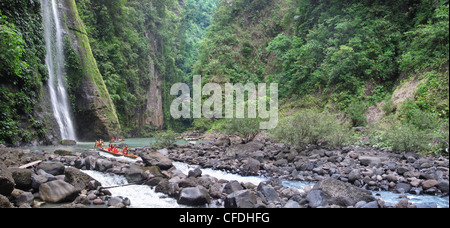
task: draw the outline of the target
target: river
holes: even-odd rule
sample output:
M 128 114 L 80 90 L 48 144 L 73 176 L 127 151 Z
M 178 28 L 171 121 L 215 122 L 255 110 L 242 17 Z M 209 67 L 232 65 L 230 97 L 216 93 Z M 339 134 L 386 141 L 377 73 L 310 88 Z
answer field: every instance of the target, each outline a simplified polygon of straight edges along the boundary
M 120 196 L 129 198 L 131 202 L 131 207 L 136 208 L 174 208 L 187 207 L 178 204 L 176 200 L 161 193 L 156 193 L 150 186 L 140 185 L 133 185 L 109 189 L 113 196 Z M 408 200 L 419 207 L 449 207 L 449 196 L 442 197 L 427 195 L 421 195 L 403 194 L 407 196 Z M 258 176 L 243 176 L 207 168 L 209 169 L 201 169 L 203 175 L 209 175 L 219 179 L 230 180 L 236 180 L 240 182 L 250 182 L 256 185 L 263 181 L 267 180 L 267 178 Z M 85 170 L 84 172 L 100 182 L 105 187 L 123 185 L 128 183 L 125 177 L 112 174 L 107 174 L 95 171 L 89 171 Z M 66 149 L 75 152 L 80 152 L 87 149 L 93 149 L 95 142 L 80 142 L 75 146 L 53 146 L 25 148 L 32 150 L 38 150 L 53 151 L 59 149 Z M 395 205 L 401 198 L 402 194 L 387 191 L 373 191 L 373 195 L 377 198 L 382 198 L 387 204 Z M 134 139 L 128 139 L 122 143 L 128 144 L 131 148 L 147 146 L 155 142 L 154 138 L 138 138 Z M 283 181 L 283 186 L 293 187 L 302 191 L 308 185 L 312 187 L 314 183 L 295 181 Z M 173 161 L 173 165 L 182 172 L 187 175 L 189 171 L 197 168 L 198 166 Z M 136 160 L 125 158 L 120 158 L 114 157 L 116 159 L 123 159 L 129 162 L 135 162 Z M 181 139 L 177 144 L 184 144 L 189 143 Z M 113 156 L 106 153 L 100 153 L 107 158 Z

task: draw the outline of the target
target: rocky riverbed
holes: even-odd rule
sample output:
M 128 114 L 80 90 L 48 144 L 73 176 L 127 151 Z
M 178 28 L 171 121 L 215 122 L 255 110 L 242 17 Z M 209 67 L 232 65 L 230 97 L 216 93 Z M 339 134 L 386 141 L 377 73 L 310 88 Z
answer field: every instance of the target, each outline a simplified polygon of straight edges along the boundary
M 136 148 L 135 152 L 141 156 L 137 161 L 107 157 L 96 151 L 89 150 L 79 153 L 60 150 L 53 152 L 34 151 L 8 148 L 0 148 L 0 207 L 40 207 L 43 203 L 54 204 L 63 207 L 91 207 L 97 205 L 101 207 L 127 207 L 131 203 L 129 199 L 118 196 L 111 196 L 111 192 L 81 170 L 93 170 L 105 173 L 112 173 L 126 177 L 129 183 L 151 186 L 156 191 L 176 199 L 179 204 L 191 206 L 203 206 L 235 208 L 279 208 L 354 207 L 417 207 L 405 198 L 392 206 L 381 199 L 375 198 L 370 190 L 384 190 L 417 194 L 448 195 L 449 162 L 447 157 L 431 157 L 407 153 L 399 154 L 359 147 L 347 147 L 340 150 L 313 149 L 305 151 L 298 151 L 283 144 L 275 143 L 270 138 L 260 137 L 247 144 L 241 144 L 226 136 L 216 136 L 199 145 L 178 145 L 174 147 L 157 151 L 150 147 Z M 180 171 L 173 165 L 173 161 L 177 161 L 244 175 L 264 175 L 269 180 L 256 185 L 252 183 L 219 179 L 202 173 L 201 169 L 192 169 L 187 174 Z M 311 182 L 312 184 L 301 190 L 283 185 L 282 179 Z M 36 165 L 23 169 L 18 167 L 36 161 L 43 161 Z

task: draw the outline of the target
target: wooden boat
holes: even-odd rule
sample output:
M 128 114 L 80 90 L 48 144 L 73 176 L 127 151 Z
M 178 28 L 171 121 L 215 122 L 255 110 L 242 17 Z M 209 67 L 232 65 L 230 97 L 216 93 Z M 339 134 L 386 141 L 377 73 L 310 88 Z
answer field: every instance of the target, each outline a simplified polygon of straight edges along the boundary
M 105 148 L 96 148 L 102 152 L 104 152 L 112 155 L 118 157 L 125 157 L 129 158 L 136 159 L 140 156 L 131 154 L 125 155 L 122 153 L 121 152 L 117 153 L 110 152 Z

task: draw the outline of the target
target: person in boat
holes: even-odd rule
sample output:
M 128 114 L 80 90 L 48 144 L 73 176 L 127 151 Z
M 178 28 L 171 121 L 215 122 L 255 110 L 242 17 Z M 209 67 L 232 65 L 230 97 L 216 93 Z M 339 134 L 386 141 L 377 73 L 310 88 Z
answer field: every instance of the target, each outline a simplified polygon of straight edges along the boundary
M 118 154 L 119 152 L 118 148 L 116 147 L 118 146 L 114 146 L 113 153 Z
M 113 149 L 111 144 L 109 144 L 108 151 L 108 152 L 112 152 Z
M 122 155 L 128 156 L 129 150 L 128 146 L 125 146 L 125 147 L 122 152 L 124 154 Z
M 95 147 L 99 148 L 99 141 L 96 140 L 95 145 Z

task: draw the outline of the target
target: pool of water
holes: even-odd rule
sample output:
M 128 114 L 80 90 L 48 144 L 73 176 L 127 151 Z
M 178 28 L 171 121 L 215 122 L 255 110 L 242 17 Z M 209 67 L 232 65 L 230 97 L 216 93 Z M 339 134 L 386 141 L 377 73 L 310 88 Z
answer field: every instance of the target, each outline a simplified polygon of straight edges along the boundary
M 60 149 L 69 150 L 73 152 L 81 152 L 88 149 L 95 149 L 95 142 L 77 142 L 77 145 L 71 146 L 65 146 L 61 145 L 53 146 L 44 146 L 26 147 L 22 147 L 22 149 L 28 149 L 32 151 L 37 151 L 35 150 L 42 151 L 53 152 Z M 150 146 L 154 144 L 157 140 L 154 138 L 131 138 L 118 143 L 113 143 L 113 145 L 118 145 L 122 143 L 126 144 L 131 148 Z M 178 143 L 176 144 L 183 145 L 189 143 L 188 141 L 183 140 L 179 140 L 175 142 Z M 110 142 L 105 142 L 104 146 L 105 145 L 108 146 Z

